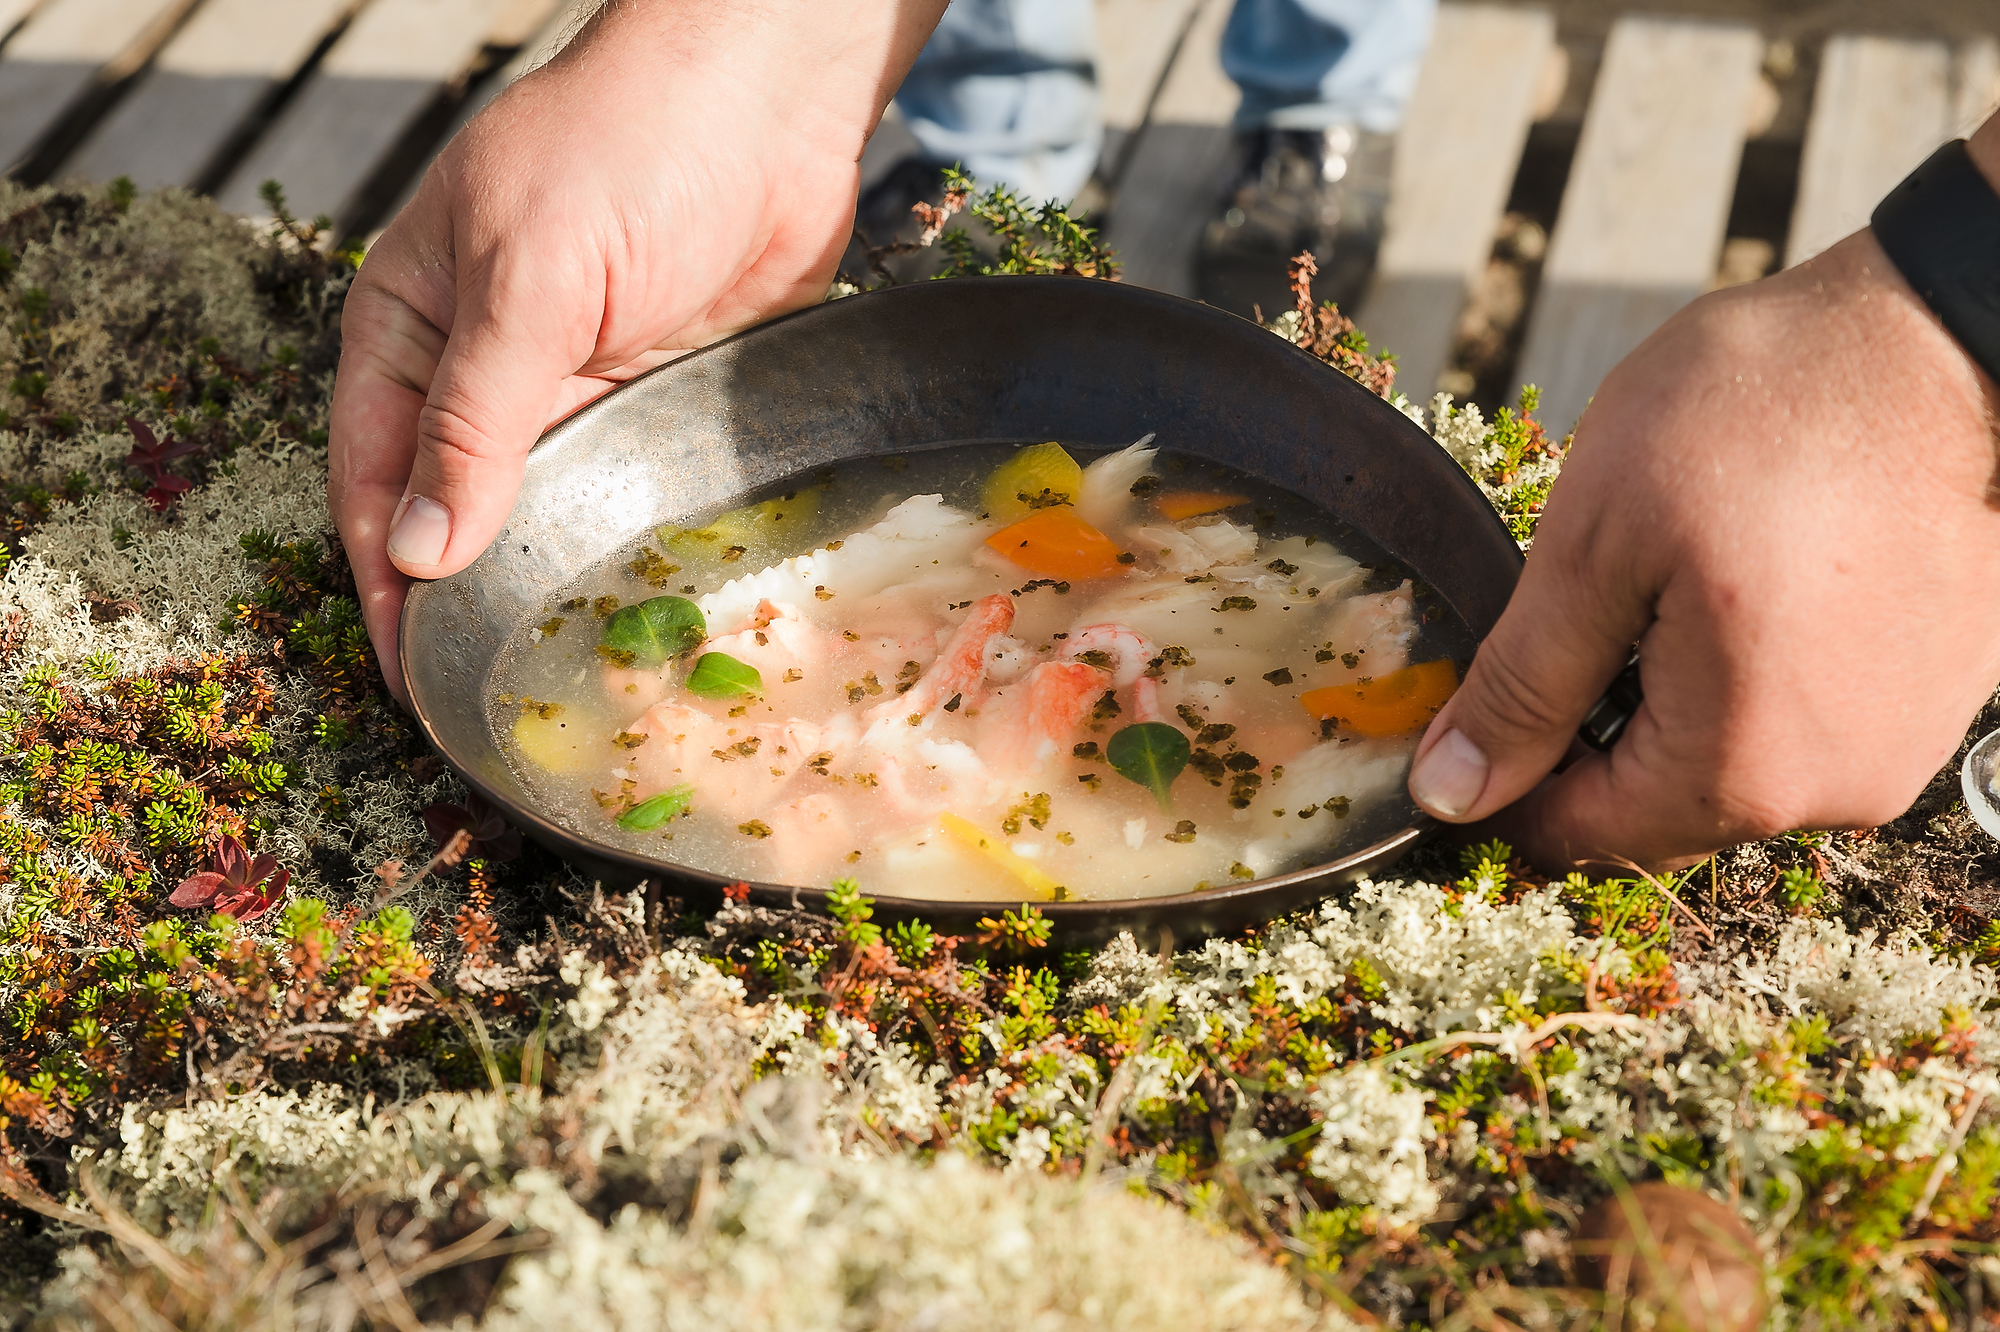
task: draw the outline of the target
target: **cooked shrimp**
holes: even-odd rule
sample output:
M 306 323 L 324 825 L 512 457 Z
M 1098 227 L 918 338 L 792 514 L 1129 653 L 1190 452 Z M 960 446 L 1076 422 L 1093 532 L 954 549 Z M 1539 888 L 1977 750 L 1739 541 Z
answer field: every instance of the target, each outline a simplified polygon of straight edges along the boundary
M 766 600 L 760 602 L 748 624 L 735 633 L 714 637 L 704 644 L 703 650 L 724 653 L 757 669 L 767 683 L 778 682 L 794 671 L 809 678 L 817 675 L 831 653 L 827 633 L 805 622 L 794 605 Z
M 1118 623 L 1094 623 L 1075 630 L 1064 644 L 1063 657 L 1069 660 L 1083 659 L 1102 667 L 1107 660 L 1116 664 L 1110 667 L 1114 687 L 1122 688 L 1133 684 L 1149 666 L 1157 650 L 1152 640 L 1135 630 Z
M 1006 634 L 1013 622 L 1015 612 L 1012 598 L 996 593 L 978 600 L 941 650 L 933 665 L 920 676 L 914 688 L 907 694 L 877 706 L 876 712 L 885 715 L 924 714 L 958 696 L 968 704 L 976 704 L 984 675 L 990 639 Z
M 818 728 L 804 721 L 731 725 L 689 705 L 670 702 L 657 705 L 629 726 L 625 735 L 642 738 L 613 777 L 624 771 L 638 784 L 633 793 L 635 801 L 688 782 L 697 786 L 702 803 L 733 818 L 747 817 L 766 807 L 818 740 Z
M 665 697 L 671 686 L 667 673 L 660 669 L 647 670 L 629 667 L 618 667 L 607 664 L 600 671 L 603 688 L 616 706 L 628 709 L 649 708 Z
M 835 860 L 852 850 L 860 849 L 865 842 L 835 796 L 820 790 L 775 808 L 765 818 L 773 833 L 767 841 L 775 877 L 790 882 L 806 876 L 808 868 Z
M 902 820 L 913 823 L 928 820 L 942 812 L 974 808 L 990 803 L 999 793 L 992 790 L 993 776 L 974 748 L 960 741 L 919 736 L 889 752 L 874 751 L 874 765 L 883 798 Z
M 1024 683 L 1009 687 L 1009 704 L 986 729 L 991 740 L 982 739 L 982 750 L 995 770 L 1021 776 L 1032 774 L 1057 755 L 1067 751 L 1073 736 L 1109 683 L 1111 673 L 1084 662 L 1045 662 L 1030 671 Z
M 1160 683 L 1151 676 L 1142 674 L 1132 683 L 1132 696 L 1135 722 L 1156 722 L 1164 719 L 1160 701 Z

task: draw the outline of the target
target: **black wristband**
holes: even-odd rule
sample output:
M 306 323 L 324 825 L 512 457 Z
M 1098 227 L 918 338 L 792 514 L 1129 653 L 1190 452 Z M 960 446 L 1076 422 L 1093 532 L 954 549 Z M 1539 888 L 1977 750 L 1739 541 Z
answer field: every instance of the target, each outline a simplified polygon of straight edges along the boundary
M 1943 145 L 1880 202 L 1870 221 L 1875 237 L 1902 275 L 1967 352 L 1990 375 L 2000 380 L 2000 198 L 1971 160 L 1963 138 Z

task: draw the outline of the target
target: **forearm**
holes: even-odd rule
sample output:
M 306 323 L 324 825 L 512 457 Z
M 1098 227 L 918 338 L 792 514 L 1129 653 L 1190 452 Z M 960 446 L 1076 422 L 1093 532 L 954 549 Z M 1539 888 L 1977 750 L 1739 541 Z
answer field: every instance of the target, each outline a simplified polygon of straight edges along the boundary
M 652 89 L 669 96 L 694 91 L 736 105 L 756 105 L 803 137 L 858 155 L 943 12 L 948 0 L 608 0 L 549 68 L 588 63 L 590 79 L 613 96 L 630 89 Z

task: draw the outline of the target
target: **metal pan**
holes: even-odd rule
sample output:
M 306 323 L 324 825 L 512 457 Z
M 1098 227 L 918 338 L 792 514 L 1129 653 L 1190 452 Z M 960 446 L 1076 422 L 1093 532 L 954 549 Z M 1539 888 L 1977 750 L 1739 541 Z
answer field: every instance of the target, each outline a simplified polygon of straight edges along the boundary
M 1469 655 L 1502 611 L 1522 566 L 1516 544 L 1468 477 L 1423 431 L 1385 402 L 1289 343 L 1236 316 L 1160 293 L 1087 279 L 1006 277 L 911 285 L 843 299 L 770 322 L 629 382 L 552 428 L 534 449 L 508 526 L 481 559 L 456 576 L 412 588 L 401 623 L 402 654 L 417 722 L 445 759 L 530 837 L 612 885 L 651 880 L 695 903 L 719 901 L 726 878 L 596 842 L 545 817 L 507 765 L 485 708 L 489 674 L 505 641 L 545 617 L 550 598 L 593 564 L 638 545 L 657 524 L 687 520 L 748 491 L 840 461 L 955 441 L 1051 439 L 1115 447 L 1156 431 L 1163 447 L 1234 466 L 1306 498 L 1367 536 L 1435 592 Z M 1432 830 L 1415 806 L 1386 801 L 1353 849 L 1306 871 L 1164 899 L 1040 904 L 1065 939 L 1099 941 L 1127 928 L 1147 940 L 1165 926 L 1180 938 L 1235 931 L 1307 904 L 1394 863 Z M 879 918 L 919 917 L 956 932 L 1020 903 L 941 901 L 878 897 Z M 752 884 L 751 902 L 823 908 L 821 891 Z

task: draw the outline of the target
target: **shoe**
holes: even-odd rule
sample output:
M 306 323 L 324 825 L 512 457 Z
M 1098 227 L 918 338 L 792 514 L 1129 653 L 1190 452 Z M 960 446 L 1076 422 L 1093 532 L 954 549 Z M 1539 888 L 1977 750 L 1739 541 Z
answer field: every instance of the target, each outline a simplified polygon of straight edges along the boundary
M 1271 319 L 1294 305 L 1289 282 L 1289 259 L 1306 250 L 1314 255 L 1320 271 L 1313 290 L 1316 300 L 1331 299 L 1346 309 L 1359 300 L 1373 271 L 1387 207 L 1395 137 L 1339 124 L 1323 131 L 1264 129 L 1239 137 L 1241 168 L 1236 183 L 1204 231 L 1197 259 L 1196 284 L 1199 299 L 1244 316 Z

